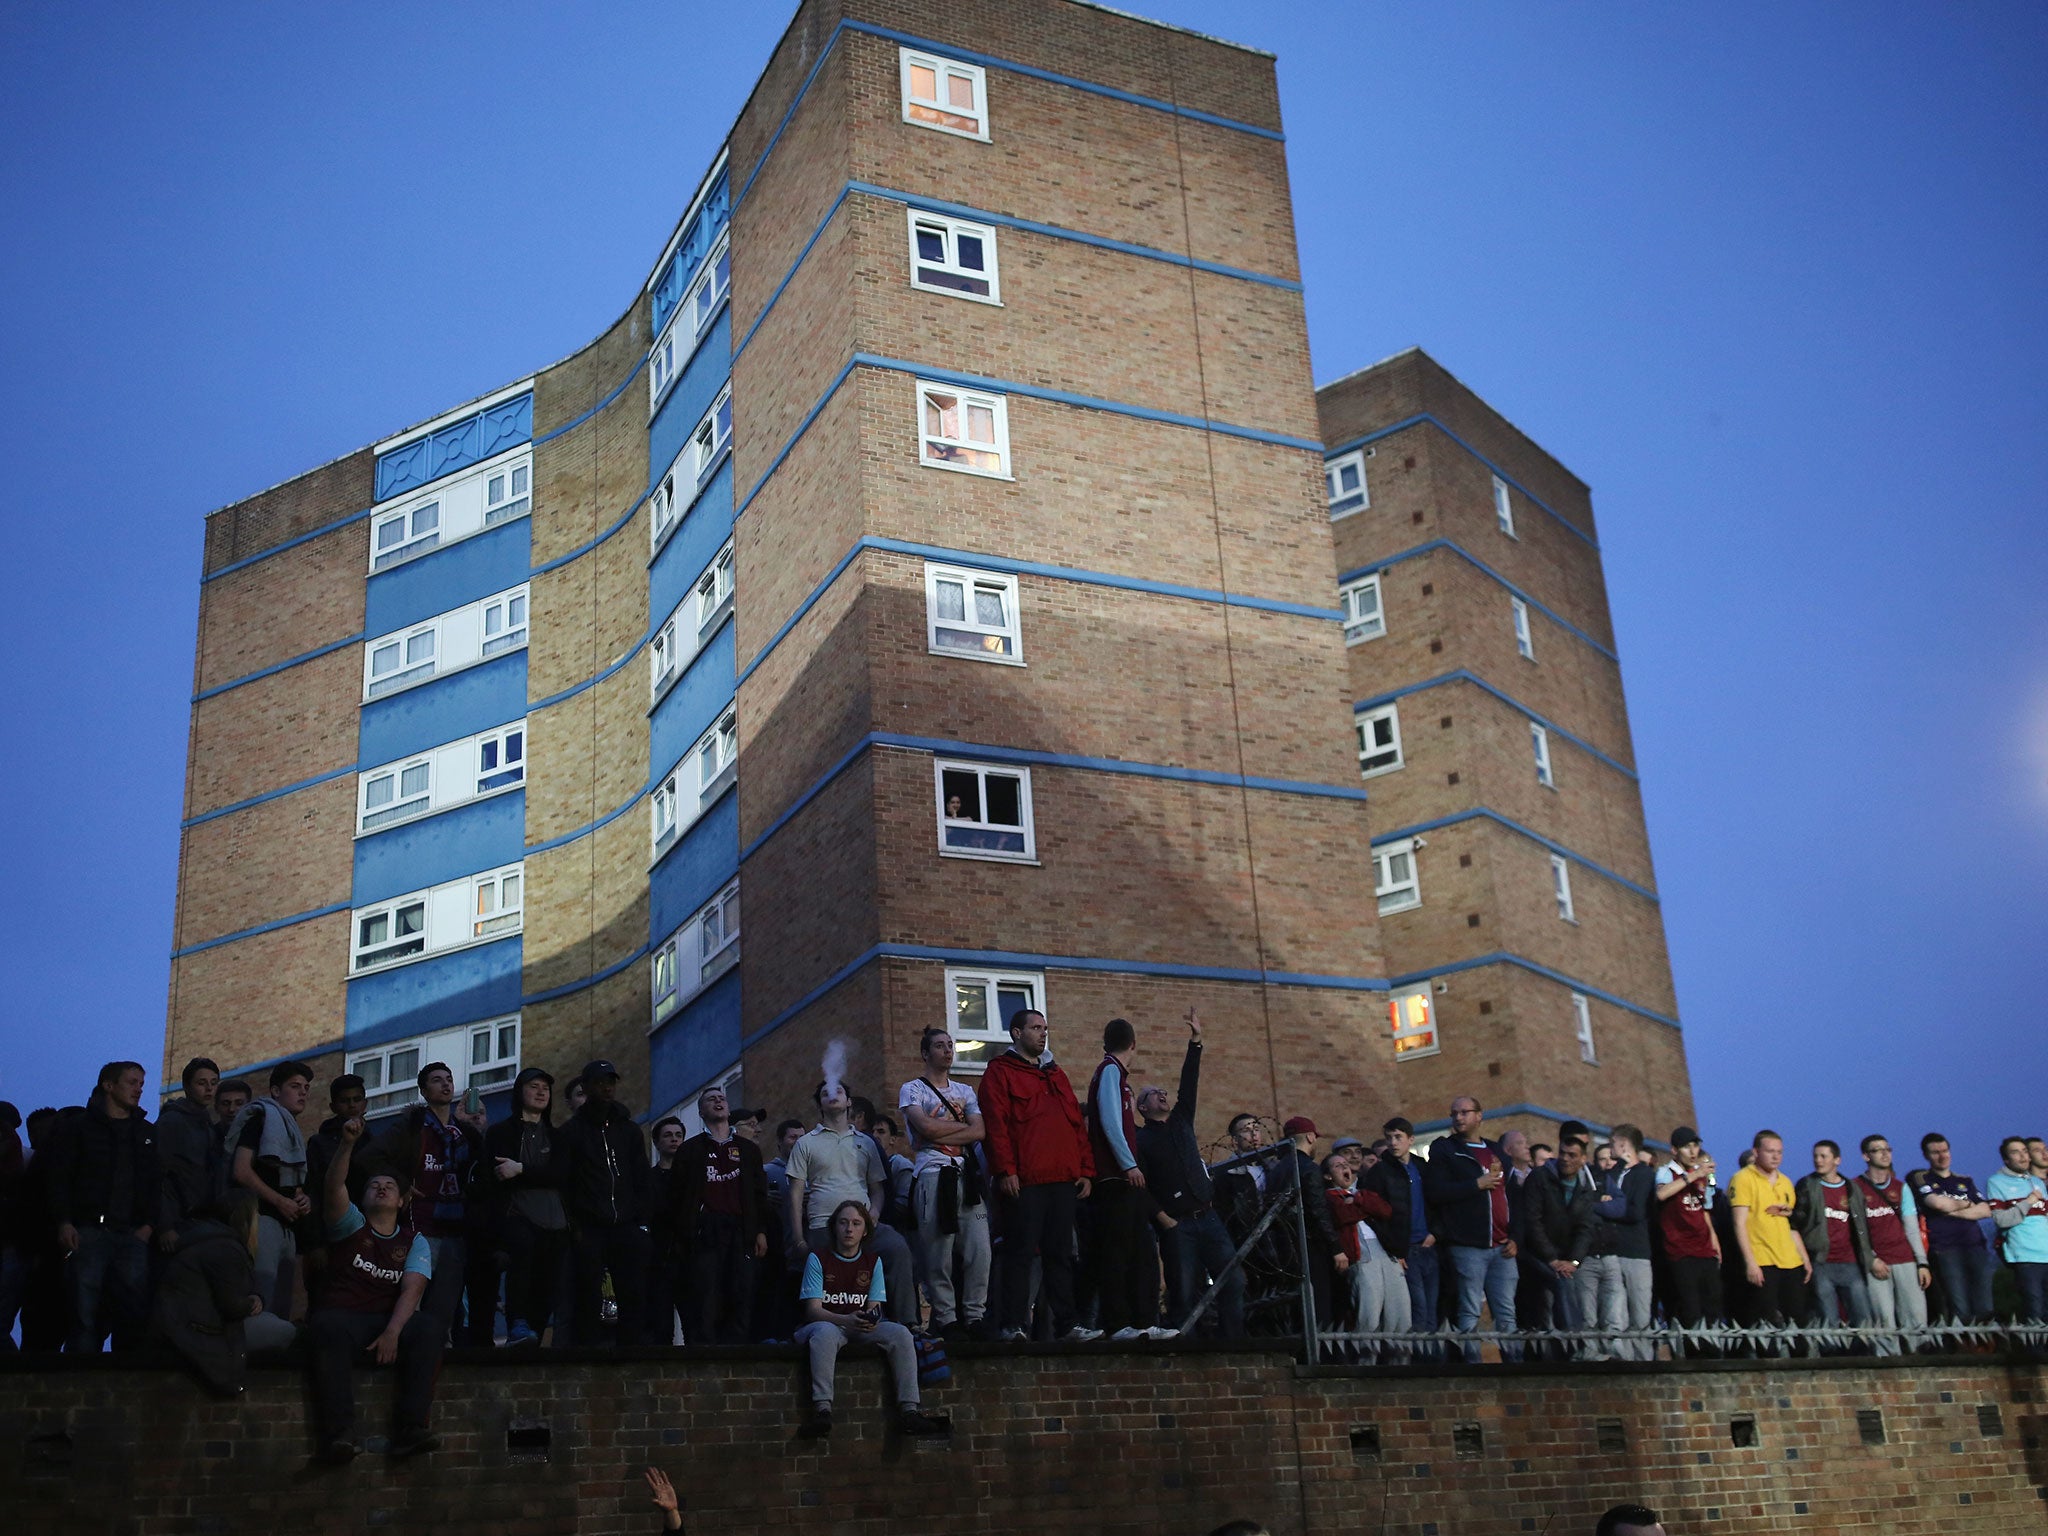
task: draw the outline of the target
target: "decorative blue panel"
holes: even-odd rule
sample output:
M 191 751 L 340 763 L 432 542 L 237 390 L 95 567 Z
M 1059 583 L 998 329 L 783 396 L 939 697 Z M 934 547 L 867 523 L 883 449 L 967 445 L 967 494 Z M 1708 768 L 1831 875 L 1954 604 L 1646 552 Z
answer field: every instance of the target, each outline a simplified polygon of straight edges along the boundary
M 650 488 L 668 468 L 712 405 L 730 375 L 730 309 L 722 311 L 662 403 L 660 410 L 649 424 Z
M 665 618 L 692 588 L 709 563 L 732 535 L 734 525 L 733 466 L 729 454 L 689 507 L 680 526 L 669 536 L 653 563 L 649 575 L 649 613 L 657 619 Z
M 664 939 L 714 896 L 738 869 L 738 791 L 730 789 L 680 840 L 650 874 L 650 942 Z
M 359 907 L 521 860 L 524 850 L 524 790 L 465 805 L 355 841 L 352 903 Z
M 704 1086 L 714 1075 L 739 1060 L 741 1032 L 740 969 L 732 969 L 669 1019 L 650 1039 L 650 1109 L 663 1110 Z
M 380 456 L 377 461 L 375 497 L 380 502 L 467 467 L 532 437 L 532 396 L 530 392 L 442 428 Z
M 520 517 L 367 578 L 364 633 L 374 637 L 450 611 L 525 582 L 531 571 L 531 518 Z
M 734 638 L 736 626 L 729 619 L 719 628 L 652 713 L 649 763 L 655 772 L 666 772 L 716 720 L 719 711 L 732 699 L 735 687 Z
M 730 203 L 728 178 L 722 173 L 708 194 L 653 288 L 653 332 L 658 336 L 691 284 L 729 219 Z
M 358 762 L 371 767 L 521 718 L 527 710 L 527 653 L 523 648 L 364 706 L 360 712 Z
M 350 979 L 347 990 L 345 1044 L 353 1049 L 388 1042 L 518 1011 L 521 1002 L 522 938 L 514 935 L 498 941 Z

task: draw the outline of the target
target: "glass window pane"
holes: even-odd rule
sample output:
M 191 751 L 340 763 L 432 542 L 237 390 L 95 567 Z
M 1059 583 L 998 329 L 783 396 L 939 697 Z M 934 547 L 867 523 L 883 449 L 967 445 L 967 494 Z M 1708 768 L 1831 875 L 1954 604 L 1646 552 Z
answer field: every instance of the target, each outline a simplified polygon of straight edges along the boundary
M 362 1078 L 366 1089 L 374 1091 L 382 1087 L 384 1064 L 383 1056 L 372 1056 L 360 1060 L 352 1064 L 351 1071 Z
M 406 766 L 401 775 L 401 792 L 408 798 L 428 792 L 430 765 L 425 762 Z
M 416 536 L 438 528 L 438 503 L 433 503 L 418 509 L 412 514 L 412 531 Z
M 957 265 L 976 271 L 986 270 L 982 237 L 962 233 L 956 237 Z
M 958 622 L 964 621 L 964 585 L 958 581 L 941 580 L 936 583 L 938 618 L 943 621 Z
M 520 761 L 523 757 L 523 731 L 509 732 L 505 739 L 505 762 L 510 763 Z
M 1003 1027 L 1007 1028 L 1010 1021 L 1017 1012 L 1037 1007 L 1032 988 L 1021 984 L 1005 983 L 998 986 L 999 1015 Z
M 380 913 L 363 918 L 359 925 L 359 947 L 368 947 L 383 942 L 388 935 L 389 925 L 388 914 Z
M 1003 591 L 977 586 L 975 593 L 976 607 L 976 622 L 993 627 L 1001 627 L 1005 625 Z
M 400 654 L 400 646 L 397 641 L 389 644 L 375 648 L 372 655 L 372 673 L 373 677 L 382 675 L 393 670 L 398 666 Z
M 491 1060 L 491 1031 L 487 1028 L 474 1031 L 471 1038 L 470 1065 L 475 1066 L 486 1065 Z
M 1020 780 L 1007 775 L 990 774 L 986 777 L 987 819 L 992 824 L 1014 827 L 1022 826 Z
M 945 770 L 942 775 L 945 814 L 948 819 L 978 821 L 982 820 L 980 789 L 977 775 L 969 771 Z
M 413 903 L 398 909 L 395 915 L 396 922 L 395 931 L 400 937 L 420 933 L 424 928 L 424 903 Z
M 525 495 L 529 484 L 529 469 L 523 465 L 514 469 L 512 475 L 512 493 L 515 497 Z
M 959 1030 L 976 1033 L 987 1033 L 989 1028 L 986 985 L 980 982 L 960 981 L 955 985 L 955 1025 Z
M 499 742 L 495 740 L 486 740 L 480 746 L 480 771 L 488 772 L 498 767 L 499 757 Z
M 951 106 L 964 110 L 971 110 L 974 103 L 973 80 L 969 77 L 960 73 L 948 72 L 948 101 Z
M 945 239 L 942 231 L 919 225 L 916 231 L 916 241 L 918 253 L 921 259 L 937 262 L 943 262 L 945 258 Z
M 435 653 L 435 633 L 430 630 L 408 637 L 406 643 L 406 659 L 408 666 L 432 659 Z
M 380 551 L 394 547 L 403 542 L 406 534 L 406 520 L 401 516 L 387 520 L 378 527 L 378 547 Z
M 930 66 L 914 64 L 909 68 L 910 88 L 913 99 L 936 102 L 938 98 L 936 71 Z
M 944 397 L 927 394 L 924 403 L 925 431 L 927 435 L 938 436 L 945 434 Z
M 420 1053 L 418 1047 L 409 1047 L 392 1054 L 389 1060 L 389 1082 L 400 1084 L 408 1080 L 417 1078 L 420 1068 Z
M 509 1060 L 517 1054 L 518 1024 L 499 1025 L 497 1032 L 497 1059 L 502 1060 Z
M 968 440 L 976 443 L 993 444 L 995 440 L 994 427 L 994 412 L 991 406 L 970 403 L 967 414 L 968 428 Z
M 504 877 L 502 884 L 502 905 L 508 909 L 519 907 L 520 901 L 521 875 L 511 874 Z
M 377 776 L 368 782 L 365 793 L 365 806 L 372 809 L 389 803 L 393 800 L 396 781 L 393 775 L 386 774 Z
M 506 475 L 500 474 L 489 477 L 487 501 L 491 503 L 496 503 L 505 500 Z

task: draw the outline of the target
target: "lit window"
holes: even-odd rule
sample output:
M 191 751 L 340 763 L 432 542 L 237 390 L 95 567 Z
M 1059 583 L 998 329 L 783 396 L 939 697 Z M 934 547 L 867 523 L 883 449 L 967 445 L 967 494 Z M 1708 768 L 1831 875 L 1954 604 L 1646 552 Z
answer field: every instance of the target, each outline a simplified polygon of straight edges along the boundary
M 1000 303 L 995 230 L 987 226 L 911 209 L 908 214 L 911 246 L 911 281 L 913 287 L 993 303 Z
M 486 476 L 485 527 L 495 526 L 523 515 L 530 509 L 530 462 L 514 462 L 492 472 Z
M 730 609 L 734 593 L 734 547 L 728 542 L 700 578 L 694 593 L 697 609 L 697 627 L 701 637 L 719 623 Z
M 354 918 L 355 934 L 353 969 L 361 971 L 424 953 L 427 946 L 426 920 L 427 902 L 425 897 L 415 895 L 358 912 Z
M 1414 986 L 1397 989 L 1390 993 L 1388 1007 L 1392 1041 L 1396 1060 L 1435 1055 L 1440 1049 L 1430 985 L 1426 982 Z
M 1575 1036 L 1579 1044 L 1582 1061 L 1588 1064 L 1598 1064 L 1588 997 L 1574 992 L 1571 999 L 1575 1025 Z
M 1530 728 L 1537 781 L 1543 786 L 1555 788 L 1547 729 L 1541 725 L 1532 722 Z
M 1397 706 L 1389 704 L 1359 713 L 1357 720 L 1361 776 L 1368 777 L 1400 769 L 1403 764 Z
M 707 804 L 731 782 L 731 775 L 736 766 L 737 744 L 736 710 L 730 708 L 723 717 L 701 740 L 695 751 L 698 767 L 700 801 Z
M 492 657 L 526 645 L 528 599 L 526 589 L 521 589 L 489 602 L 484 606 L 482 656 Z
M 466 1089 L 475 1088 L 481 1091 L 511 1084 L 519 1069 L 519 1020 L 513 1019 L 477 1026 L 471 1030 Z
M 478 795 L 524 782 L 524 721 L 518 724 L 483 734 L 478 738 L 476 788 Z
M 903 121 L 984 141 L 989 139 L 985 74 L 982 68 L 903 48 L 900 54 Z
M 1418 906 L 1421 902 L 1413 842 L 1412 838 L 1372 849 L 1378 910 L 1382 915 Z
M 1325 470 L 1328 512 L 1333 520 L 1367 508 L 1369 503 L 1364 450 L 1355 450 L 1326 462 Z
M 936 654 L 956 655 L 1001 662 L 1022 663 L 1018 582 L 1013 576 L 926 563 L 925 570 L 929 650 Z
M 431 623 L 403 635 L 373 642 L 369 648 L 366 696 L 373 699 L 431 677 L 435 670 L 437 643 L 437 626 Z
M 1554 892 L 1559 919 L 1569 922 L 1576 922 L 1571 886 L 1569 862 L 1562 856 L 1553 854 L 1550 859 Z
M 1346 584 L 1340 590 L 1340 602 L 1344 617 L 1344 632 L 1347 645 L 1354 645 L 1385 635 L 1386 627 L 1382 605 L 1381 579 L 1377 573 Z
M 1528 604 L 1520 598 L 1511 598 L 1514 633 L 1518 652 L 1522 657 L 1533 660 L 1533 645 Z
M 1009 460 L 1005 399 L 999 396 L 979 394 L 944 385 L 922 382 L 917 385 L 920 421 L 921 460 L 926 466 L 999 477 L 1009 477 Z
M 939 1023 L 954 1035 L 958 1054 L 953 1071 L 979 1072 L 988 1061 L 1010 1045 L 1009 1022 L 1020 1010 L 1045 1011 L 1045 983 L 1043 974 L 948 968 L 944 974 L 949 1013 Z
M 1028 861 L 1035 856 L 1029 770 L 940 760 L 935 762 L 935 780 L 938 803 L 940 852 L 957 856 Z
M 433 500 L 377 518 L 373 525 L 373 571 L 387 569 L 436 548 L 440 541 L 440 503 Z
M 423 757 L 392 768 L 365 774 L 361 782 L 358 830 L 367 832 L 423 813 L 430 808 L 432 797 L 432 757 Z
M 1494 475 L 1492 482 L 1493 501 L 1499 530 L 1511 537 L 1517 538 L 1508 484 L 1501 478 Z

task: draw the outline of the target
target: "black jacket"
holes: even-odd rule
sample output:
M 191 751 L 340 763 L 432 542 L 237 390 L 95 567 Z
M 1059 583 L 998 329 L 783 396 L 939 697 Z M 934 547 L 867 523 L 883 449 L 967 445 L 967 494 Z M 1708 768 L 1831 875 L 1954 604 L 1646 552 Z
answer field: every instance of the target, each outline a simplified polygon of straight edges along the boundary
M 1304 1221 L 1310 1249 L 1325 1259 L 1332 1258 L 1343 1250 L 1326 1196 L 1327 1184 L 1320 1167 L 1308 1154 L 1296 1149 L 1295 1161 L 1300 1180 Z M 1276 1176 L 1285 1180 L 1285 1172 L 1277 1168 L 1269 1174 L 1269 1180 Z
M 178 1229 L 197 1209 L 219 1198 L 225 1192 L 226 1168 L 222 1137 L 224 1128 L 216 1124 L 209 1113 L 191 1100 L 179 1097 L 165 1104 L 156 1123 L 162 1197 L 159 1229 Z
M 96 1097 L 83 1114 L 62 1123 L 51 1148 L 48 1195 L 52 1220 L 82 1228 L 99 1225 L 133 1229 L 155 1224 L 161 1213 L 161 1180 L 155 1128 L 137 1110 L 121 1121 L 108 1117 Z
M 1380 1196 L 1392 1208 L 1392 1215 L 1382 1220 L 1368 1219 L 1368 1223 L 1392 1259 L 1406 1261 L 1412 1244 L 1412 1187 L 1404 1165 L 1389 1153 L 1362 1172 L 1358 1186 Z M 1435 1225 L 1429 1213 L 1425 1193 L 1425 1224 L 1434 1233 Z M 1418 1171 L 1424 1174 L 1426 1190 L 1427 1164 L 1419 1164 Z
M 1574 1190 L 1569 1200 L 1561 1173 L 1553 1162 L 1537 1169 L 1526 1183 L 1522 1238 L 1533 1257 L 1546 1264 L 1559 1261 L 1582 1262 L 1591 1251 L 1598 1222 L 1596 1190 L 1584 1187 Z
M 1823 1183 L 1817 1172 L 1803 1177 L 1795 1184 L 1795 1204 L 1791 1220 L 1792 1229 L 1800 1236 L 1813 1263 L 1817 1265 L 1827 1261 L 1830 1247 L 1827 1225 L 1827 1209 Z M 1868 1229 L 1867 1204 L 1857 1180 L 1847 1177 L 1845 1198 L 1853 1254 L 1860 1269 L 1868 1275 L 1876 1260 Z
M 198 1371 L 205 1383 L 216 1392 L 233 1393 L 243 1386 L 245 1359 L 244 1327 L 250 1298 L 256 1292 L 252 1259 L 244 1243 L 223 1224 L 205 1219 L 189 1220 L 181 1229 L 179 1248 L 167 1263 L 158 1282 L 153 1321 L 155 1331 Z
M 1176 1102 L 1165 1121 L 1143 1123 L 1137 1128 L 1135 1150 L 1152 1196 L 1166 1213 L 1177 1220 L 1195 1215 L 1215 1202 L 1214 1190 L 1194 1132 L 1201 1063 L 1201 1042 L 1190 1041 L 1183 1063 Z
M 560 1184 L 568 1217 L 576 1226 L 646 1225 L 650 1218 L 651 1170 L 645 1139 L 630 1113 L 615 1102 L 607 1105 L 589 1099 L 555 1134 L 555 1149 L 561 1161 Z
M 706 1185 L 707 1158 L 715 1144 L 707 1132 L 689 1138 L 678 1152 L 668 1182 L 668 1220 L 679 1244 L 690 1244 Z M 767 1231 L 767 1188 L 763 1161 L 757 1144 L 731 1131 L 732 1142 L 738 1147 L 741 1165 L 740 1189 L 742 1238 L 747 1245 Z
M 1481 1164 L 1455 1135 L 1447 1135 L 1432 1143 L 1424 1173 L 1425 1191 L 1441 1233 L 1440 1242 L 1463 1247 L 1491 1248 L 1491 1191 L 1476 1187 L 1484 1170 Z M 1510 1165 L 1496 1142 L 1489 1139 L 1482 1142 L 1493 1154 L 1503 1175 Z
M 563 1171 L 560 1128 L 545 1119 L 537 1124 L 549 1150 L 543 1160 L 529 1160 L 521 1157 L 526 1122 L 516 1113 L 509 1118 L 492 1124 L 483 1137 L 484 1154 L 476 1188 L 488 1190 L 488 1202 L 494 1221 L 503 1215 L 516 1191 L 560 1188 Z M 522 1172 L 510 1180 L 496 1178 L 496 1160 L 502 1158 L 521 1163 Z
M 1594 1179 L 1601 1192 L 1597 1207 L 1604 1233 L 1595 1236 L 1595 1251 L 1633 1259 L 1649 1259 L 1653 1256 L 1650 1233 L 1655 1190 L 1655 1171 L 1637 1162 L 1621 1173 L 1619 1194 L 1610 1196 L 1605 1193 L 1606 1178 L 1595 1170 Z

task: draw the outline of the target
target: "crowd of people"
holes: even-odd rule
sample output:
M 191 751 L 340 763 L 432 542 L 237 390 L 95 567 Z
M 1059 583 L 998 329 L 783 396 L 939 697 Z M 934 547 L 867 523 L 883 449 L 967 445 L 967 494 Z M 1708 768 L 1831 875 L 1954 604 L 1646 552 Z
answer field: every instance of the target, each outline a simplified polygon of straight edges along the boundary
M 1449 1132 L 1421 1146 L 1407 1118 L 1328 1143 L 1310 1118 L 1232 1117 L 1227 1155 L 1213 1162 L 1196 1136 L 1204 1026 L 1192 1008 L 1176 1087 L 1132 1083 L 1136 1028 L 1116 1018 L 1082 1092 L 1050 1053 L 1046 1017 L 1028 1009 L 1010 1019 L 1011 1044 L 971 1082 L 955 1074 L 955 1039 L 930 1028 L 890 1114 L 827 1071 L 808 1122 L 739 1109 L 715 1086 L 696 1100 L 697 1133 L 672 1116 L 642 1131 L 611 1062 L 594 1059 L 561 1089 L 541 1067 L 521 1070 L 495 1124 L 440 1062 L 420 1070 L 416 1105 L 369 1121 L 363 1080 L 336 1076 L 316 1132 L 304 1132 L 315 1071 L 290 1060 L 270 1069 L 261 1093 L 196 1058 L 154 1122 L 143 1112 L 144 1068 L 108 1063 L 86 1105 L 29 1114 L 0 1105 L 0 1334 L 30 1351 L 172 1350 L 216 1393 L 240 1392 L 248 1350 L 299 1348 L 311 1373 L 321 1455 L 344 1462 L 359 1451 L 351 1369 L 366 1358 L 397 1367 L 392 1452 L 431 1450 L 430 1397 L 444 1347 L 727 1345 L 794 1339 L 809 1356 L 808 1433 L 830 1434 L 838 1355 L 855 1345 L 884 1357 L 901 1433 L 942 1433 L 920 1386 L 945 1377 L 945 1340 L 1165 1340 L 1185 1327 L 1222 1338 L 1314 1330 L 1353 1358 L 1478 1360 L 1482 1318 L 1504 1358 L 1634 1358 L 1726 1347 L 1734 1323 L 1755 1348 L 1789 1347 L 1765 1329 L 1824 1325 L 1799 1346 L 1892 1353 L 1926 1346 L 1931 1320 L 1990 1322 L 1999 1265 L 2011 1272 L 2010 1316 L 2048 1321 L 2048 1144 L 2013 1135 L 1983 1188 L 1955 1169 L 1946 1137 L 1922 1137 L 1923 1168 L 1900 1174 L 1885 1136 L 1864 1136 L 1855 1174 L 1832 1139 L 1812 1145 L 1812 1173 L 1792 1182 L 1779 1133 L 1759 1130 L 1726 1184 L 1690 1126 L 1654 1153 L 1637 1127 L 1564 1124 L 1554 1147 L 1513 1129 L 1489 1138 L 1477 1099 L 1452 1101 Z

